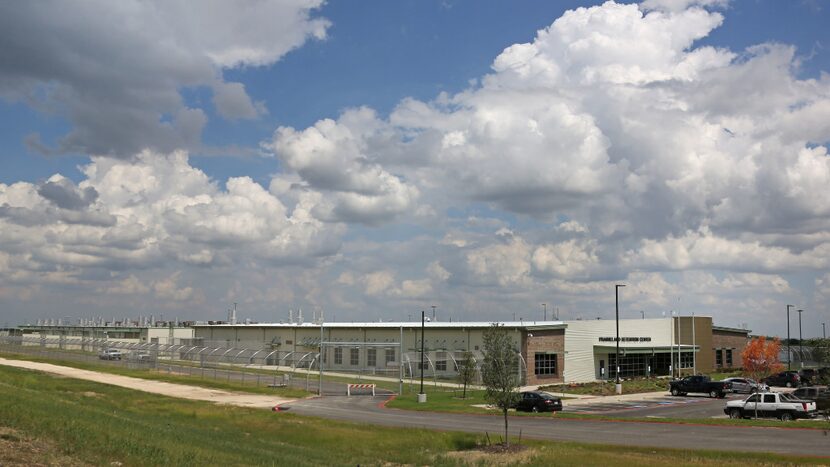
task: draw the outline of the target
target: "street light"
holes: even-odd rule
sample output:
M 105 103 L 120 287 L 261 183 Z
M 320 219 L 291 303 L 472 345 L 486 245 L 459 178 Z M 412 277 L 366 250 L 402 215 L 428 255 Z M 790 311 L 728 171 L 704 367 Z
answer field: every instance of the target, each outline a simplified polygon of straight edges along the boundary
M 801 314 L 803 311 L 802 309 L 798 309 L 797 312 L 798 312 L 799 322 L 799 341 L 800 367 L 803 368 L 803 361 L 804 357 L 803 350 L 802 333 L 801 318 Z
M 825 324 L 823 321 L 822 325 L 823 331 L 823 338 L 826 339 L 826 331 Z
M 544 317 L 543 321 L 547 321 L 546 307 L 546 303 L 542 303 L 543 309 Z
M 625 287 L 625 285 L 615 284 L 615 307 L 616 329 L 616 341 L 615 374 L 616 378 L 615 383 L 615 390 L 616 394 L 622 394 L 622 388 L 619 375 L 620 362 L 619 361 L 619 343 L 620 339 L 619 332 L 619 306 L 618 291 L 620 287 Z
M 423 386 L 424 382 L 424 377 L 423 373 L 424 369 L 424 333 L 425 313 L 422 309 L 422 321 L 421 344 L 420 374 L 420 391 L 418 395 L 418 403 L 425 403 L 427 399 L 424 390 Z
M 787 304 L 787 344 L 788 360 L 788 364 L 787 366 L 789 371 L 791 368 L 791 354 L 790 331 L 790 309 L 794 306 Z

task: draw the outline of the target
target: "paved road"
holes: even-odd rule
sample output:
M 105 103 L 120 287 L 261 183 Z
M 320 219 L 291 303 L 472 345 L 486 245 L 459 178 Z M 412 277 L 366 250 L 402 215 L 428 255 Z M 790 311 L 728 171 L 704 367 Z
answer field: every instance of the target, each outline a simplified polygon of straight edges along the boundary
M 746 397 L 745 395 L 731 395 L 724 399 L 714 399 L 704 395 L 699 396 L 691 395 L 678 397 L 667 395 L 656 399 L 652 396 L 639 400 L 635 399 L 617 402 L 595 403 L 583 405 L 575 405 L 569 406 L 567 399 L 564 403 L 565 412 L 614 416 L 616 418 L 640 418 L 644 417 L 659 418 L 726 418 L 723 409 L 726 401 Z
M 534 417 L 510 417 L 511 435 L 518 435 L 520 429 L 523 437 L 532 438 L 636 446 L 766 452 L 803 455 L 830 456 L 830 436 L 822 430 L 808 430 L 750 427 L 729 427 L 659 423 L 563 419 L 548 415 Z M 503 421 L 499 416 L 451 414 L 407 411 L 379 407 L 385 400 L 385 397 L 325 397 L 287 403 L 281 407 L 295 413 L 349 421 L 383 425 L 472 432 L 487 432 L 496 437 L 503 429 Z

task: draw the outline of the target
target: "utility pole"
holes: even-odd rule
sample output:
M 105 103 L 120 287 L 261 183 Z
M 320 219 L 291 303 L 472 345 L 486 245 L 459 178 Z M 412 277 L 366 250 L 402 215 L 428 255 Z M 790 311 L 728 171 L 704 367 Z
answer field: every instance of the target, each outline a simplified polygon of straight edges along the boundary
M 615 376 L 616 376 L 615 383 L 615 390 L 616 394 L 622 394 L 622 388 L 620 380 L 619 371 L 620 367 L 619 356 L 619 344 L 620 340 L 619 331 L 619 303 L 618 292 L 620 287 L 625 287 L 625 285 L 621 285 L 617 284 L 615 287 L 615 307 L 616 329 L 616 339 Z
M 426 395 L 423 388 L 424 376 L 424 343 L 425 313 L 422 309 L 421 349 L 420 368 L 420 391 L 418 395 L 418 403 L 425 403 L 427 399 Z
M 788 362 L 787 366 L 788 370 L 791 370 L 791 354 L 790 331 L 790 309 L 794 306 L 787 304 L 787 342 Z
M 800 359 L 799 357 L 800 364 L 800 368 L 803 368 L 803 362 L 804 358 L 803 349 L 802 330 L 801 319 L 801 315 L 803 311 L 802 309 L 798 309 L 797 312 L 798 312 L 799 322 L 799 349 Z

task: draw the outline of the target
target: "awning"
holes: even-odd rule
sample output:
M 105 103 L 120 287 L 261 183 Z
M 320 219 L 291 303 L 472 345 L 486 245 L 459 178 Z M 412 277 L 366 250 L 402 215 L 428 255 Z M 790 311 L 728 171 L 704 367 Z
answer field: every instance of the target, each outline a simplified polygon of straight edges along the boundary
M 621 355 L 634 354 L 649 354 L 678 352 L 678 348 L 684 352 L 699 352 L 700 350 L 699 346 L 695 345 L 687 345 L 664 346 L 621 346 L 619 350 Z M 594 354 L 616 354 L 616 346 L 594 345 Z

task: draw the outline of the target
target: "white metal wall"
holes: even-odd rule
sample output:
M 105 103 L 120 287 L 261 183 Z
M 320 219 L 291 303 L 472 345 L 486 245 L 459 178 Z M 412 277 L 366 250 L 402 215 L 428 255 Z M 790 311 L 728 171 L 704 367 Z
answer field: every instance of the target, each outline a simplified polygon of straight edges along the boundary
M 615 341 L 605 342 L 600 342 L 599 337 L 616 337 L 615 320 L 580 320 L 566 322 L 567 326 L 565 333 L 565 362 L 564 381 L 569 382 L 587 382 L 597 380 L 596 373 L 600 358 L 594 355 L 594 345 L 615 346 Z M 620 320 L 620 337 L 651 337 L 651 342 L 620 342 L 620 348 L 632 347 L 671 346 L 671 318 L 635 320 Z

